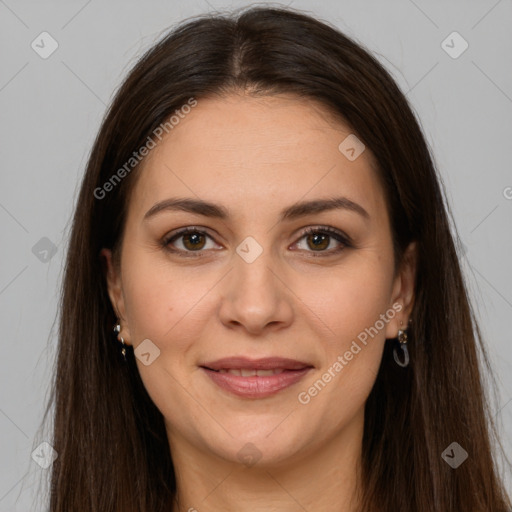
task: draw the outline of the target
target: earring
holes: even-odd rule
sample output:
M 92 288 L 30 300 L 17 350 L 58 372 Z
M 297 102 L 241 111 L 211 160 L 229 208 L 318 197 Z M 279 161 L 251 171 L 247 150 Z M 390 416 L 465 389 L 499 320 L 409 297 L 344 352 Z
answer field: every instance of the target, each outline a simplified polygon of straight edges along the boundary
M 397 339 L 398 337 L 398 345 L 402 351 L 404 356 L 404 362 L 400 361 L 396 349 L 397 349 L 396 345 L 393 349 L 393 356 L 395 361 L 399 366 L 404 367 L 408 366 L 409 362 L 409 355 L 407 347 L 408 336 L 407 335 L 407 329 L 403 330 L 399 328 Z M 399 323 L 402 325 L 402 321 Z
M 124 340 L 122 336 L 119 336 L 118 340 L 120 341 L 122 345 L 121 352 L 123 356 L 125 362 L 127 362 L 126 355 L 126 350 Z M 116 334 L 119 335 L 121 328 L 119 321 L 114 327 L 114 329 L 113 329 Z

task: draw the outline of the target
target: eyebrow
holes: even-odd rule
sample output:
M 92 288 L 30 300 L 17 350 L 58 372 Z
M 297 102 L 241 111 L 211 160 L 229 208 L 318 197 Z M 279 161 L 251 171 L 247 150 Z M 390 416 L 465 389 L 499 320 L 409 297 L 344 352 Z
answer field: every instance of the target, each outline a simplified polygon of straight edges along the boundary
M 339 209 L 345 210 L 357 213 L 366 220 L 370 219 L 368 212 L 359 204 L 345 197 L 336 197 L 328 199 L 320 199 L 296 203 L 282 210 L 280 214 L 280 221 L 292 220 L 306 216 L 311 214 L 324 212 Z M 159 213 L 166 211 L 183 211 L 208 217 L 221 219 L 225 220 L 229 218 L 229 213 L 227 209 L 220 205 L 206 201 L 190 198 L 168 198 L 152 206 L 146 213 L 143 220 L 147 220 Z

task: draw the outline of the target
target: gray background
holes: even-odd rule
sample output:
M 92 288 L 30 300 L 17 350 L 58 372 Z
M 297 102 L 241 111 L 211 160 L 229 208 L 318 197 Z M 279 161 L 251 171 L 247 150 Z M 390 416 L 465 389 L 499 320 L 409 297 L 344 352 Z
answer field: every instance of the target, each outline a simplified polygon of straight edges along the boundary
M 49 435 L 38 431 L 46 402 L 56 345 L 54 322 L 69 220 L 80 179 L 99 123 L 116 87 L 137 58 L 173 24 L 194 14 L 251 4 L 247 2 L 190 1 L 186 4 L 176 1 L 32 1 L 0 0 L 0 137 L 1 141 L 0 232 L 1 239 L 0 308 L 2 344 L 0 399 L 0 511 L 34 511 L 32 501 L 38 490 L 39 478 L 49 474 L 31 459 L 31 453 Z M 499 395 L 491 406 L 498 419 L 507 455 L 512 459 L 512 342 L 510 332 L 512 312 L 512 228 L 512 133 L 511 0 L 453 1 L 326 1 L 322 3 L 295 0 L 291 5 L 331 22 L 373 51 L 395 78 L 417 112 L 443 178 L 462 244 L 463 264 L 476 313 L 480 321 L 499 386 Z M 459 32 L 470 47 L 456 59 L 449 56 L 440 44 L 454 31 Z M 44 30 L 50 33 L 60 46 L 45 60 L 30 45 Z M 448 39 L 452 52 L 461 49 L 460 41 Z

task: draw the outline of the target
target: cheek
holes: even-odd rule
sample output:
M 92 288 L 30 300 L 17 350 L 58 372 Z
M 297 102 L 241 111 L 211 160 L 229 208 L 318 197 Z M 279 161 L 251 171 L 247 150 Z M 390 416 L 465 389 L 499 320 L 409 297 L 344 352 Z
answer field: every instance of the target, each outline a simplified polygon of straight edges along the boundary
M 215 280 L 202 277 L 198 273 L 192 278 L 192 272 L 174 268 L 158 261 L 154 254 L 126 257 L 126 273 L 123 280 L 126 310 L 131 340 L 135 350 L 142 341 L 148 339 L 158 347 L 159 354 L 150 365 L 145 365 L 137 357 L 136 361 L 140 376 L 149 395 L 160 411 L 167 417 L 172 417 L 176 410 L 189 410 L 191 405 L 189 392 L 182 389 L 189 389 L 190 372 L 195 359 L 190 355 L 201 336 L 205 321 L 209 317 L 205 310 L 208 297 L 204 294 L 213 287 Z M 193 429 L 193 423 L 184 425 L 186 429 Z M 190 421 L 190 417 L 183 422 Z
M 208 307 L 208 292 L 213 291 L 217 277 L 202 271 L 199 267 L 195 270 L 173 267 L 167 262 L 162 263 L 161 258 L 149 253 L 140 255 L 133 254 L 127 257 L 123 285 L 126 310 L 131 339 L 135 347 L 144 339 L 151 339 L 163 352 L 182 352 L 188 348 L 198 336 L 204 323 L 209 316 Z
M 319 274 L 308 279 L 302 278 L 297 283 L 297 294 L 307 307 L 303 312 L 311 318 L 317 317 L 317 325 L 323 334 L 319 337 L 329 341 L 328 346 L 332 349 L 341 350 L 367 328 L 371 327 L 388 308 L 391 294 L 392 284 L 391 267 L 378 258 L 365 258 L 361 256 L 352 260 L 328 273 Z
M 320 291 L 318 287 L 303 290 L 304 300 L 310 310 L 309 315 L 310 319 L 317 318 L 316 323 L 325 335 L 318 336 L 318 342 L 322 344 L 323 358 L 321 368 L 300 390 L 303 394 L 301 404 L 308 402 L 317 412 L 330 410 L 333 416 L 331 421 L 342 421 L 363 405 L 374 383 L 380 364 L 385 341 L 387 323 L 395 317 L 395 311 L 389 305 L 392 283 L 391 266 L 377 258 L 366 258 L 364 264 L 360 261 L 331 274 Z M 331 410 L 329 406 L 335 403 L 340 404 L 344 412 L 340 415 L 340 410 L 335 408 Z

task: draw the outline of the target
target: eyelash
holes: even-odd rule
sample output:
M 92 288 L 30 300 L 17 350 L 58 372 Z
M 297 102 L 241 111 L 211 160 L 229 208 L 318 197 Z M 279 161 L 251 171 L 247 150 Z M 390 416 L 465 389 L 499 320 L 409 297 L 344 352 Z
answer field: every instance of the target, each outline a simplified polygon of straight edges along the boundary
M 337 241 L 342 244 L 342 246 L 328 251 L 305 251 L 307 252 L 311 252 L 313 257 L 324 257 L 337 254 L 347 248 L 354 247 L 349 237 L 343 234 L 343 233 L 328 226 L 317 226 L 305 229 L 297 241 L 299 241 L 306 236 L 312 234 L 323 234 L 328 235 Z M 184 235 L 192 233 L 204 235 L 212 239 L 212 237 L 202 230 L 192 227 L 187 227 L 170 236 L 165 236 L 161 243 L 165 250 L 183 257 L 202 257 L 203 249 L 195 251 L 177 249 L 171 249 L 170 244 Z M 317 252 L 321 254 L 314 254 Z

